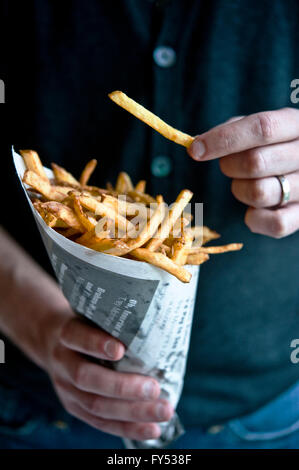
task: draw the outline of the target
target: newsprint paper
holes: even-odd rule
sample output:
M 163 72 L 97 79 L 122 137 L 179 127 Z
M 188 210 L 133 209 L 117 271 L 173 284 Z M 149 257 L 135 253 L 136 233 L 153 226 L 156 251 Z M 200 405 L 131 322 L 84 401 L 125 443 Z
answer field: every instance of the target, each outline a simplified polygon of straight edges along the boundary
M 99 361 L 103 364 L 118 371 L 139 373 L 153 377 L 159 381 L 161 389 L 161 398 L 166 398 L 175 408 L 180 397 L 184 377 L 199 270 L 199 266 L 186 266 L 193 275 L 190 283 L 185 284 L 165 271 L 144 262 L 136 261 L 94 251 L 70 240 L 48 227 L 34 208 L 26 192 L 22 179 L 25 168 L 22 157 L 12 149 L 13 157 L 17 173 L 24 190 L 60 286 L 75 313 L 85 317 L 96 325 L 120 340 L 126 347 L 125 357 L 118 362 Z M 165 447 L 184 432 L 183 427 L 176 413 L 170 422 L 160 424 L 162 432 L 161 438 L 143 441 L 135 441 L 124 439 L 125 447 L 130 448 L 156 448 Z M 46 169 L 47 176 L 53 177 L 51 170 Z

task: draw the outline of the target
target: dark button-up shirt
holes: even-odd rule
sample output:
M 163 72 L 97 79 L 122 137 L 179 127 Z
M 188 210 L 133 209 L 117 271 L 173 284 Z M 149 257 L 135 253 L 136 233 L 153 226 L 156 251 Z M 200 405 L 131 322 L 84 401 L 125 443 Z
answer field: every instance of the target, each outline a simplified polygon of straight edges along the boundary
M 7 100 L 12 122 L 11 144 L 37 149 L 46 165 L 55 160 L 78 175 L 87 159 L 94 157 L 100 161 L 91 183 L 102 184 L 108 180 L 114 182 L 118 171 L 126 170 L 134 180 L 148 179 L 148 192 L 165 195 L 171 203 L 182 188 L 192 189 L 196 202 L 204 202 L 204 223 L 220 232 L 224 243 L 235 241 L 245 243 L 242 252 L 213 257 L 201 270 L 184 392 L 180 405 L 184 422 L 191 425 L 212 425 L 253 410 L 280 393 L 299 378 L 299 366 L 290 362 L 290 341 L 299 336 L 299 233 L 277 240 L 251 233 L 244 223 L 245 206 L 234 199 L 230 191 L 230 181 L 220 172 L 218 161 L 199 163 L 190 159 L 183 148 L 167 140 L 112 103 L 106 94 L 115 89 L 122 90 L 174 126 L 195 136 L 233 116 L 295 105 L 290 102 L 290 81 L 299 76 L 299 5 L 297 1 L 271 0 L 151 1 L 147 0 L 64 2 L 40 0 L 18 3 L 18 14 L 10 25 L 10 36 L 14 35 L 8 74 Z M 20 193 L 19 203 L 28 236 L 26 240 L 10 219 L 6 225 L 27 249 L 46 267 L 47 261 L 31 216 Z M 0 369 L 1 381 L 15 373 L 10 364 Z M 16 179 L 12 183 L 17 195 Z

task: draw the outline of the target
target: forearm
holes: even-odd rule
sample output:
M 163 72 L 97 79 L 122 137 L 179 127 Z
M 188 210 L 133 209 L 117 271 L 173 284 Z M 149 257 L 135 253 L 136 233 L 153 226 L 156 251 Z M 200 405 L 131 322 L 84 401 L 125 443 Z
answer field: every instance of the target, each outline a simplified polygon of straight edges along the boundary
M 72 313 L 69 305 L 54 280 L 0 227 L 0 330 L 12 341 L 32 360 L 41 367 L 45 368 L 47 352 L 47 332 L 59 318 L 61 323 L 61 315 L 65 315 L 67 319 Z

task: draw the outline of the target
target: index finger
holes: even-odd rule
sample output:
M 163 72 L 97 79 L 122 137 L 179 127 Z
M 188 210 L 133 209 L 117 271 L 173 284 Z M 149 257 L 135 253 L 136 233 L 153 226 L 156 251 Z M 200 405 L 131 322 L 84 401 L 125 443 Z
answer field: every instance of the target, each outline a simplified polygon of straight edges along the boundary
M 133 400 L 137 399 L 142 400 L 157 400 L 160 394 L 160 388 L 158 382 L 153 378 L 139 374 L 119 372 L 102 366 L 89 361 L 71 350 L 65 350 L 63 353 L 63 359 L 61 363 L 64 375 L 68 378 L 73 385 L 80 390 L 103 396 L 120 399 Z
M 101 359 L 112 360 L 119 360 L 123 357 L 125 350 L 123 344 L 102 330 L 98 328 L 91 326 L 82 320 L 76 317 L 71 319 L 64 325 L 60 334 L 60 341 L 63 345 L 72 350 Z
M 188 149 L 188 153 L 193 159 L 203 161 L 210 160 L 264 145 L 292 140 L 298 137 L 299 115 L 299 111 L 292 108 L 285 108 L 274 111 L 262 112 L 250 115 L 238 120 L 218 126 L 203 134 L 196 137 Z

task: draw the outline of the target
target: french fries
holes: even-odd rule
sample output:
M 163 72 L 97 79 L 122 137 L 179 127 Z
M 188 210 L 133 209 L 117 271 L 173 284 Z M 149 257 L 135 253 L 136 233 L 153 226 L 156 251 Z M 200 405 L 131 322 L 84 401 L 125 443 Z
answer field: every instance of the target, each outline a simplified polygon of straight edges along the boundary
M 156 209 L 153 214 L 149 219 L 147 223 L 143 228 L 139 234 L 135 239 L 133 238 L 127 241 L 127 243 L 131 251 L 146 244 L 152 238 L 156 232 L 164 217 L 165 213 L 165 207 L 164 202 L 162 196 L 157 196 L 157 205 Z
M 199 265 L 209 260 L 210 255 L 241 249 L 243 245 L 239 243 L 217 246 L 203 246 L 208 242 L 219 237 L 218 233 L 205 226 L 190 226 L 193 217 L 185 210 L 193 195 L 191 191 L 185 189 L 181 191 L 175 202 L 168 211 L 162 196 L 153 197 L 145 192 L 146 183 L 143 179 L 134 186 L 128 173 L 122 172 L 118 175 L 115 187 L 109 182 L 106 189 L 86 185 L 97 164 L 96 159 L 88 162 L 78 180 L 68 171 L 56 164 L 52 164 L 54 179 L 49 180 L 37 153 L 30 150 L 21 151 L 27 169 L 24 174 L 23 181 L 27 186 L 35 208 L 48 226 L 75 242 L 93 250 L 116 256 L 124 256 L 128 258 L 149 263 L 166 271 L 185 283 L 190 282 L 191 274 L 184 265 Z
M 170 210 L 169 213 L 162 223 L 159 229 L 156 237 L 149 241 L 147 248 L 151 251 L 156 251 L 163 242 L 169 235 L 175 223 L 180 217 L 185 207 L 191 199 L 193 195 L 192 191 L 187 190 L 183 190 L 179 195 L 173 206 Z
M 78 196 L 74 196 L 73 200 L 73 204 L 74 210 L 80 222 L 84 228 L 88 231 L 92 231 L 95 227 L 97 224 L 96 218 L 90 216 L 85 212 L 84 211 L 80 201 L 80 198 Z
M 20 150 L 20 153 L 24 160 L 27 169 L 32 171 L 38 175 L 42 178 L 49 182 L 49 180 L 46 174 L 40 159 L 36 151 L 30 150 Z
M 151 127 L 168 139 L 186 147 L 190 146 L 194 139 L 194 138 L 189 135 L 182 132 L 174 128 L 167 124 L 157 116 L 145 108 L 141 105 L 130 98 L 121 91 L 113 91 L 108 95 L 110 99 L 120 106 Z
M 27 169 L 24 174 L 23 178 L 23 182 L 33 189 L 35 191 L 39 193 L 47 199 L 50 200 L 61 202 L 65 197 L 62 191 L 59 191 L 52 187 L 49 181 L 44 179 L 38 174 L 31 170 Z
M 54 163 L 51 164 L 55 179 L 56 179 L 58 183 L 64 183 L 76 186 L 79 186 L 80 184 L 72 175 L 72 174 L 68 172 L 62 167 Z
M 53 228 L 67 228 L 68 226 L 66 223 L 45 209 L 40 201 L 36 202 L 33 203 L 33 204 L 35 208 L 39 213 L 48 226 L 49 226 Z
M 120 172 L 117 179 L 115 190 L 120 194 L 126 194 L 130 192 L 128 191 L 133 191 L 134 188 L 132 183 L 131 179 L 128 174 L 124 172 Z
M 180 265 L 184 265 L 186 262 L 189 252 L 190 247 L 191 249 L 193 238 L 190 232 L 186 231 L 182 236 L 178 238 L 174 241 L 171 259 L 177 264 Z
M 198 252 L 200 253 L 213 254 L 226 253 L 224 252 L 237 251 L 241 249 L 242 249 L 243 245 L 242 243 L 231 243 L 233 244 L 229 244 L 220 246 L 216 246 L 202 247 L 198 248 Z
M 128 220 L 120 214 L 113 208 L 108 206 L 97 200 L 91 196 L 87 196 L 81 195 L 83 196 L 79 196 L 79 200 L 82 205 L 87 209 L 93 211 L 96 215 L 100 215 L 102 217 L 107 217 L 115 220 L 115 225 L 119 228 L 125 232 L 134 230 L 134 225 Z
M 81 223 L 76 214 L 74 210 L 68 206 L 59 202 L 53 201 L 45 202 L 41 204 L 42 209 L 46 212 L 50 213 L 59 220 L 63 221 L 67 227 L 72 228 L 80 232 L 84 233 L 84 227 Z
M 185 283 L 190 282 L 191 278 L 191 273 L 187 270 L 178 265 L 169 258 L 161 253 L 153 252 L 145 248 L 137 248 L 130 253 L 136 258 L 142 261 L 146 261 L 152 264 L 165 270 L 176 277 L 180 280 Z
M 195 254 L 189 254 L 187 257 L 187 264 L 192 265 L 200 265 L 209 260 L 209 255 L 205 253 L 197 253 Z
M 91 159 L 86 165 L 81 174 L 79 181 L 82 186 L 87 185 L 88 182 L 97 165 L 97 160 L 95 159 Z
M 135 189 L 136 191 L 144 193 L 146 188 L 146 182 L 145 180 L 141 180 L 136 184 Z

